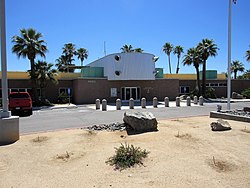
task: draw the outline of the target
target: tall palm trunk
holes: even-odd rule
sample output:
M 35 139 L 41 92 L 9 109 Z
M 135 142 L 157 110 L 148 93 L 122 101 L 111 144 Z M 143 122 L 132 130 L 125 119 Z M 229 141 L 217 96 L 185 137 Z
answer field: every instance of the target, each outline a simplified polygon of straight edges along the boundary
M 238 78 L 237 77 L 237 71 L 234 71 L 234 79 Z
M 204 60 L 203 64 L 202 79 L 202 96 L 205 97 L 206 85 L 206 60 Z
M 168 55 L 169 67 L 170 75 L 171 73 L 171 66 L 170 59 L 170 55 Z
M 38 101 L 38 97 L 36 88 L 36 84 L 35 71 L 35 64 L 34 59 L 30 59 L 31 69 L 31 79 L 32 93 L 32 97 L 33 101 L 36 101 L 34 102 Z
M 178 61 L 177 65 L 176 74 L 178 74 L 180 68 L 179 67 L 179 63 L 180 57 L 178 55 Z
M 196 82 L 196 88 L 198 91 L 198 96 L 200 96 L 200 82 L 199 69 L 200 68 L 196 67 L 195 66 L 197 79 Z

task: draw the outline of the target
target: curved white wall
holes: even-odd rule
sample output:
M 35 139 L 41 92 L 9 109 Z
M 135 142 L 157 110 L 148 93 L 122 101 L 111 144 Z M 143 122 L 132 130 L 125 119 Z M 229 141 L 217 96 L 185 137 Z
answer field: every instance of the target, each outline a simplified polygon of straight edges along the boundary
M 96 67 L 104 67 L 104 76 L 105 76 L 110 80 L 155 80 L 155 63 L 153 58 L 155 57 L 154 55 L 146 53 L 138 53 L 133 52 L 129 53 L 121 53 L 111 54 L 95 61 L 87 65 L 87 66 Z M 114 56 L 119 56 L 120 59 L 117 61 Z M 120 71 L 120 75 L 116 75 L 115 73 L 116 71 Z

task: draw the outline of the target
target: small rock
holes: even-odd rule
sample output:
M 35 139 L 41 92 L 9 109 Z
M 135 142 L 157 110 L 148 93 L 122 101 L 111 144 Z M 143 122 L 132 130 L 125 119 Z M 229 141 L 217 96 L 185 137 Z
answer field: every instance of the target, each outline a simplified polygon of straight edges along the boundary
M 219 122 L 213 122 L 210 124 L 212 131 L 224 131 L 231 130 L 231 127 L 229 126 L 224 126 Z

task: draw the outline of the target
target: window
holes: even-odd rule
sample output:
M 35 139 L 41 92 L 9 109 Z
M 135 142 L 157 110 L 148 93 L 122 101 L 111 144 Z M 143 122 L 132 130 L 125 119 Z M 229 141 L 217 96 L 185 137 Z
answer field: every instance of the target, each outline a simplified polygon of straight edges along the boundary
M 188 86 L 180 86 L 180 94 L 189 94 L 190 92 L 190 87 Z
M 59 88 L 59 95 L 63 95 L 68 96 L 68 95 L 72 96 L 72 88 Z
M 117 88 L 111 88 L 111 97 L 117 97 Z
M 114 55 L 116 56 L 114 57 L 116 61 L 118 61 L 122 58 L 118 55 Z

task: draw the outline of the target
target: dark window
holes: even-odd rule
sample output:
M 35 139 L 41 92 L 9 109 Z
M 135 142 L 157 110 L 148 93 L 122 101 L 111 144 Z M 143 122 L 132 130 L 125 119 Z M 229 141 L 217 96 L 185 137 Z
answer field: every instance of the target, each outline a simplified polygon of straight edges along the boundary
M 183 94 L 189 94 L 190 92 L 190 87 L 188 86 L 180 86 L 180 93 Z
M 122 97 L 121 95 L 122 100 L 125 100 L 125 95 L 124 97 L 125 92 L 125 88 L 122 88 L 122 93 L 121 91 Z
M 139 100 L 140 98 L 140 88 L 137 88 L 137 96 Z
M 59 88 L 59 95 L 63 95 L 68 96 L 68 95 L 72 96 L 72 89 L 70 88 Z M 69 93 L 68 94 L 68 92 L 69 92 Z
M 19 89 L 11 89 L 11 92 L 19 92 Z

